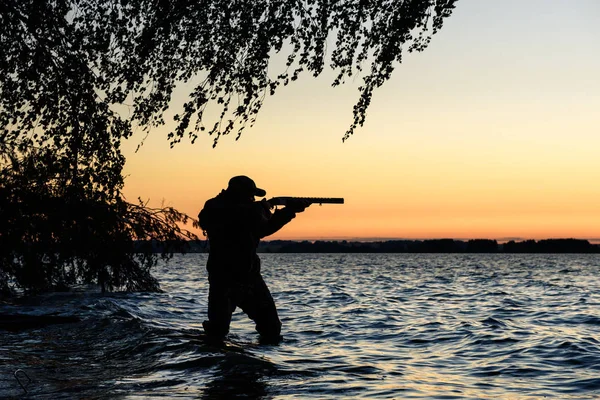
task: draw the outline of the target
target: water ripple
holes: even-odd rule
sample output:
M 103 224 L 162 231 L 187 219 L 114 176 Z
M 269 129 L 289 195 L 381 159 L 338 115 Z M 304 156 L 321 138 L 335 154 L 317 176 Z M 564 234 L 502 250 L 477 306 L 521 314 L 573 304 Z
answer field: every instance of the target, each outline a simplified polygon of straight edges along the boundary
M 65 294 L 54 294 L 0 306 L 1 313 L 50 314 L 79 317 L 80 322 L 50 326 L 40 329 L 3 333 L 0 340 L 0 397 L 16 398 L 24 393 L 11 374 L 20 367 L 33 379 L 28 388 L 31 398 L 47 399 L 94 398 L 292 398 L 480 398 L 592 398 L 600 396 L 600 306 L 600 257 L 595 255 L 544 255 L 274 254 L 262 255 L 265 279 L 273 291 L 284 326 L 284 340 L 279 346 L 259 346 L 253 323 L 239 312 L 234 315 L 230 337 L 224 344 L 207 341 L 200 325 L 206 314 L 207 283 L 204 267 L 206 256 L 201 254 L 176 256 L 175 262 L 157 272 L 165 293 L 101 294 L 88 288 Z

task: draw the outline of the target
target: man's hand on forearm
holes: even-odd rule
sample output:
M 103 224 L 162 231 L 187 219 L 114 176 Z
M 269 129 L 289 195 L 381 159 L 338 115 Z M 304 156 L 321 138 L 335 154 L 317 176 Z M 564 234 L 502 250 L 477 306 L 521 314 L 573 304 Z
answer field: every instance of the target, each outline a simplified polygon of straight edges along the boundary
M 308 200 L 296 199 L 292 199 L 294 200 L 289 200 L 287 205 L 285 207 L 296 213 L 298 213 L 302 212 L 307 208 L 310 206 L 311 202 L 307 201 Z

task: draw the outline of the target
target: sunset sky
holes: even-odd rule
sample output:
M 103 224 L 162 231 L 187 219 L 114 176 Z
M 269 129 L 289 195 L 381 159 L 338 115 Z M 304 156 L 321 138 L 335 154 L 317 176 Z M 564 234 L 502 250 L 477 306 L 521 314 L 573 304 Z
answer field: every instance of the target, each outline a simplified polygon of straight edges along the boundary
M 328 71 L 315 80 L 309 73 L 266 100 L 256 124 L 236 142 L 234 135 L 222 138 L 214 150 L 211 137 L 202 137 L 194 144 L 184 141 L 171 150 L 166 137 L 168 127 L 153 130 L 138 153 L 133 152 L 143 136 L 141 132 L 123 146 L 127 158 L 125 196 L 133 202 L 138 196 L 156 206 L 163 202 L 195 217 L 206 200 L 217 195 L 233 175 L 248 174 L 271 196 L 300 196 L 345 197 L 346 205 L 312 206 L 270 239 L 475 238 L 600 238 L 600 0 L 519 0 L 503 1 L 459 0 L 456 9 L 423 53 L 405 54 L 404 62 L 397 66 L 391 80 L 375 92 L 365 125 L 343 144 L 341 139 L 352 120 L 352 108 L 358 98 L 359 79 L 344 86 L 331 89 L 334 74 Z M 174 105 L 181 104 L 181 98 L 174 98 Z

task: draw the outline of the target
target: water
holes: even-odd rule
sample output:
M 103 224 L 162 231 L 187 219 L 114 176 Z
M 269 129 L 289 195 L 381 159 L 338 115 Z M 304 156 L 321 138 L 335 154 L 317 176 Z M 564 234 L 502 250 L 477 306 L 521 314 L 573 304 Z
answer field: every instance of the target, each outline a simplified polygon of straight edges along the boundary
M 411 398 L 596 398 L 600 396 L 600 255 L 579 255 L 279 254 L 262 254 L 265 279 L 273 292 L 283 324 L 284 341 L 278 346 L 260 345 L 252 323 L 239 311 L 235 312 L 230 337 L 222 346 L 205 342 L 201 326 L 206 314 L 207 289 L 204 254 L 180 255 L 156 271 L 165 293 L 101 294 L 90 291 L 42 296 L 19 306 L 0 305 L 0 312 L 51 313 L 80 317 L 83 321 L 14 333 L 0 331 L 0 397 L 19 397 L 25 394 L 14 377 L 15 370 L 22 369 L 32 380 L 26 387 L 31 399 L 130 399 L 153 398 L 210 399 L 243 397 L 268 399 Z

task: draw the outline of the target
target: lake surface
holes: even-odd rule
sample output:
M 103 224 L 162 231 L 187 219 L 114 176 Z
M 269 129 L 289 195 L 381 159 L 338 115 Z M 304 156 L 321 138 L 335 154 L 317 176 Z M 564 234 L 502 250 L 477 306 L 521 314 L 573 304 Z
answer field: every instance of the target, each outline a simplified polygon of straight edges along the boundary
M 273 293 L 283 324 L 284 341 L 279 345 L 260 345 L 252 322 L 236 310 L 228 341 L 214 345 L 205 340 L 201 325 L 206 316 L 207 288 L 204 254 L 179 255 L 155 271 L 165 293 L 123 293 L 103 295 L 92 290 L 47 295 L 30 300 L 20 306 L 0 305 L 0 313 L 23 312 L 34 314 L 56 313 L 81 317 L 82 321 L 13 333 L 0 331 L 0 397 L 19 398 L 26 394 L 12 374 L 21 368 L 30 379 L 18 373 L 29 394 L 24 398 L 55 399 L 131 399 L 154 398 L 203 399 L 236 398 L 293 399 L 300 398 L 331 399 L 350 398 L 387 399 L 428 398 L 460 399 L 535 398 L 600 398 L 600 255 L 412 254 L 262 254 L 264 276 Z

